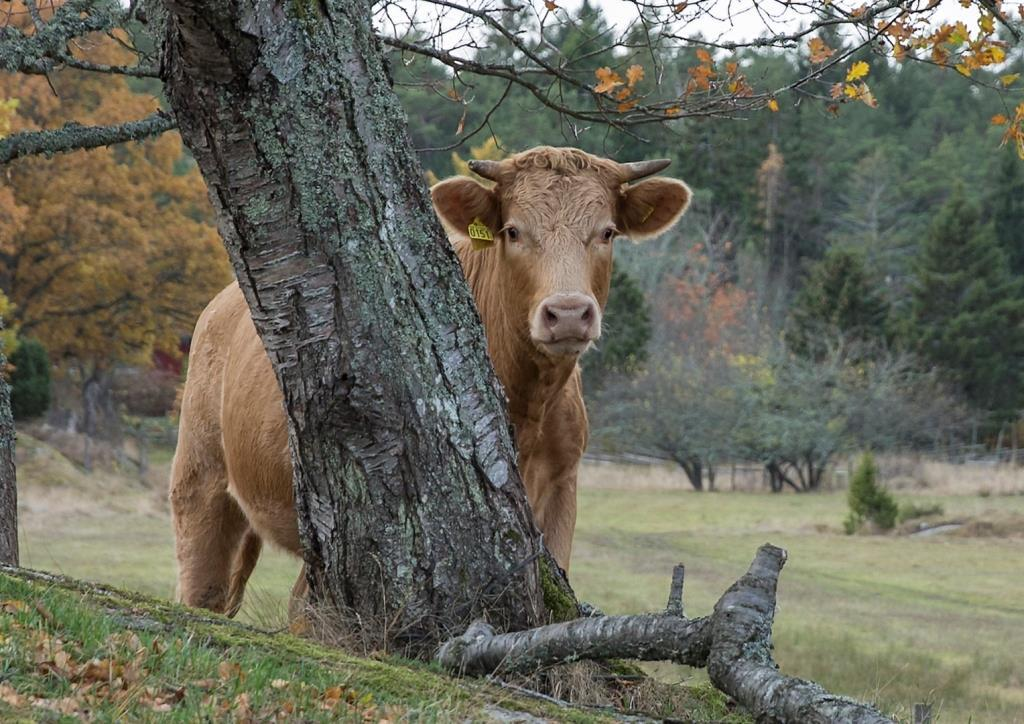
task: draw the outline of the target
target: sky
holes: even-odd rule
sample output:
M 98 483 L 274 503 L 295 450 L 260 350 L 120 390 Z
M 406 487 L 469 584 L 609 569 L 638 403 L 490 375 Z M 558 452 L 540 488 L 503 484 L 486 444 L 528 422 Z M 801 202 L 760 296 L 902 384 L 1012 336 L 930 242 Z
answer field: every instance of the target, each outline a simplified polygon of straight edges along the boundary
M 688 27 L 687 35 L 701 33 L 705 38 L 726 42 L 747 41 L 764 34 L 770 28 L 772 34 L 785 31 L 792 32 L 809 21 L 809 15 L 799 13 L 796 8 L 799 3 L 787 2 L 780 0 L 761 0 L 757 4 L 751 0 L 703 0 L 688 3 L 689 8 L 682 11 L 684 15 L 700 6 L 702 17 Z M 964 20 L 972 29 L 976 28 L 979 12 L 975 4 L 965 9 L 959 0 L 940 0 L 936 17 L 945 20 Z M 618 24 L 626 24 L 637 16 L 636 5 L 628 0 L 590 0 L 591 4 L 601 7 L 608 19 Z M 838 1 L 833 4 L 849 9 L 865 4 L 872 5 L 868 0 Z M 1016 14 L 1016 7 L 1021 2 L 1004 2 L 1004 10 Z M 583 3 L 576 2 L 558 3 L 575 12 Z M 908 2 L 907 5 L 920 5 L 920 2 Z M 544 5 L 540 0 L 534 5 Z
M 660 6 L 663 15 L 684 19 L 697 18 L 681 25 L 680 30 L 687 36 L 701 35 L 709 41 L 730 42 L 746 41 L 770 33 L 791 32 L 808 23 L 814 16 L 799 8 L 803 4 L 821 5 L 829 0 L 757 0 L 649 0 L 640 0 L 649 6 Z M 427 1 L 400 0 L 390 8 L 398 8 L 397 17 L 391 16 L 400 25 L 406 24 L 402 17 L 436 18 L 426 25 L 435 29 L 439 26 L 450 28 L 464 15 Z M 588 0 L 603 10 L 606 18 L 621 30 L 637 17 L 637 5 L 629 0 Z M 964 8 L 959 0 L 940 0 L 935 15 L 937 20 L 964 20 L 972 30 L 976 28 L 979 12 L 976 5 Z M 459 31 L 448 33 L 441 44 L 449 50 L 457 50 L 472 46 L 479 35 L 479 22 L 472 25 L 477 31 Z M 565 11 L 576 12 L 584 0 L 552 0 L 559 8 L 546 18 L 549 25 L 564 17 Z M 500 0 L 453 0 L 480 9 L 500 7 Z M 850 10 L 864 3 L 870 6 L 874 0 L 831 0 L 833 5 Z M 522 4 L 533 8 L 538 17 L 546 16 L 545 0 L 518 0 Z M 1017 18 L 1017 8 L 1024 0 L 1003 3 L 1004 10 Z M 677 2 L 686 6 L 677 16 L 671 10 Z M 907 5 L 922 6 L 929 0 L 908 0 Z

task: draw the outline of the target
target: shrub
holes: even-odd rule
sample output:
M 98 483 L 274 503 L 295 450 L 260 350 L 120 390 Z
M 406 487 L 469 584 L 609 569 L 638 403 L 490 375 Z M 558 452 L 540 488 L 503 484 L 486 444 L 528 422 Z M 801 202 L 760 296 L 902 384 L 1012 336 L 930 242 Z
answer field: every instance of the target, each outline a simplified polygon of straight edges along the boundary
M 15 420 L 23 420 L 41 415 L 48 409 L 51 400 L 50 379 L 50 363 L 47 352 L 41 343 L 34 339 L 22 339 L 9 361 L 14 370 L 11 375 L 11 406 Z
M 850 513 L 844 524 L 847 534 L 855 533 L 867 520 L 884 530 L 891 529 L 895 524 L 899 512 L 897 504 L 891 495 L 877 483 L 877 469 L 871 453 L 864 453 L 852 478 L 848 493 L 848 501 Z
M 919 504 L 912 502 L 907 502 L 899 506 L 898 522 L 903 523 L 910 520 L 932 516 L 939 516 L 944 514 L 944 507 L 938 503 L 929 503 Z
M 174 407 L 177 390 L 180 385 L 180 376 L 174 371 L 157 368 L 132 368 L 119 368 L 112 378 L 112 391 L 116 405 L 130 415 L 146 417 L 159 417 L 167 415 Z

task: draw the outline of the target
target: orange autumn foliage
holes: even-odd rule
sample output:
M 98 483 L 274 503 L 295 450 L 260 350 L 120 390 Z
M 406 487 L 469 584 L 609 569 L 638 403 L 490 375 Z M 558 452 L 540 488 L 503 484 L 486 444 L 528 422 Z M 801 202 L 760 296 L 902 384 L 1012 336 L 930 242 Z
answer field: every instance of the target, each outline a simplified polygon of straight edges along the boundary
M 215 228 L 204 184 L 175 132 L 152 140 L 45 158 L 24 158 L 7 166 L 0 177 L 0 220 L 15 219 L 18 223 L 0 223 L 0 285 L 16 306 L 23 333 L 41 339 L 55 362 L 74 361 L 102 368 L 117 362 L 147 363 L 155 347 L 176 351 L 179 335 L 188 334 L 203 305 L 230 279 L 229 265 Z M 157 89 L 158 84 L 64 68 L 44 77 L 0 73 L 0 98 L 17 100 L 8 132 L 58 127 L 71 119 L 84 125 L 118 123 L 147 116 L 160 106 L 156 97 L 140 88 Z M 80 58 L 108 64 L 131 64 L 132 55 L 112 39 L 96 33 L 74 50 Z
M 701 246 L 697 245 L 689 251 L 692 264 L 689 271 L 683 277 L 669 280 L 661 297 L 662 315 L 677 343 L 692 352 L 702 350 L 728 356 L 737 351 L 733 348 L 750 313 L 751 294 L 733 284 L 720 281 L 718 275 L 708 270 L 708 259 Z

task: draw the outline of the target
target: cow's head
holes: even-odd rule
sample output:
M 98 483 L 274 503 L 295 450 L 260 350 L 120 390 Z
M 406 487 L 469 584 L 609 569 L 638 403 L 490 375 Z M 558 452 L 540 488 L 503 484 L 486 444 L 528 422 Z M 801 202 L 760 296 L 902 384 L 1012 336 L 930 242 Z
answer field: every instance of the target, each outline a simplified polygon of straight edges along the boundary
M 494 255 L 506 313 L 544 355 L 551 357 L 576 357 L 601 335 L 602 312 L 607 300 L 611 276 L 613 239 L 620 234 L 638 240 L 657 235 L 672 226 L 686 209 L 691 193 L 683 182 L 662 177 L 640 180 L 667 167 L 668 160 L 620 164 L 576 149 L 539 147 L 500 161 L 472 161 L 469 166 L 477 174 L 496 183 L 491 189 L 467 177 L 450 178 L 432 187 L 433 205 L 452 239 L 468 242 L 470 224 L 482 223 L 495 240 L 488 248 L 471 253 Z

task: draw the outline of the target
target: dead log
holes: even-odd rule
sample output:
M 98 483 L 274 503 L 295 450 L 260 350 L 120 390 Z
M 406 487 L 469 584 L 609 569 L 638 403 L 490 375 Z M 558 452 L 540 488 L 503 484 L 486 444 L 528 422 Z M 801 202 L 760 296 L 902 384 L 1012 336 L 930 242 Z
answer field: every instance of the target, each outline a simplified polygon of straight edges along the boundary
M 751 711 L 758 722 L 849 722 L 855 724 L 880 724 L 892 721 L 870 705 L 831 694 L 816 683 L 781 674 L 770 653 L 778 578 L 787 556 L 786 550 L 767 544 L 760 548 L 747 573 L 727 590 L 708 617 L 687 620 L 682 614 L 682 569 L 676 568 L 666 613 L 585 618 L 514 633 L 497 634 L 489 624 L 477 621 L 461 636 L 445 643 L 437 654 L 437 662 L 450 671 L 467 675 L 526 673 L 550 665 L 588 659 L 614 659 L 665 660 L 696 667 L 707 667 L 712 684 Z

